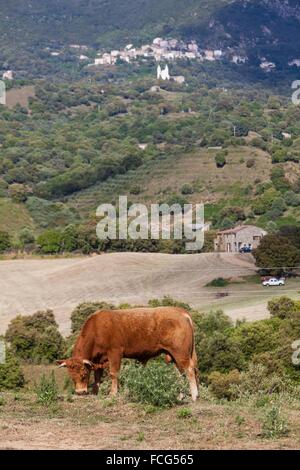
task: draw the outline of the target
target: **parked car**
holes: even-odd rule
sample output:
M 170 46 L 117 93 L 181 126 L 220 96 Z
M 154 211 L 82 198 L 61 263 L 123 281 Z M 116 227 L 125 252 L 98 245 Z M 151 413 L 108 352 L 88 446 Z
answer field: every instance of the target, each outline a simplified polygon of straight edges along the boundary
M 244 246 L 240 248 L 239 252 L 242 253 L 251 253 L 252 251 L 252 247 L 248 246 Z
M 265 280 L 262 282 L 263 286 L 284 286 L 285 284 L 285 279 L 283 278 L 277 279 L 279 278 L 270 278 L 266 280 Z

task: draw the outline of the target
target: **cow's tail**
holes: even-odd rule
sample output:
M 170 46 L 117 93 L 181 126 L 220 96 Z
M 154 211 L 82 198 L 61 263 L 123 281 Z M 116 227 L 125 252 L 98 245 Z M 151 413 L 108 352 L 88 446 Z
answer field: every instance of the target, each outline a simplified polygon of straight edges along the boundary
M 190 353 L 190 357 L 196 374 L 196 377 L 198 377 L 198 364 L 195 346 L 195 334 L 194 325 L 191 317 L 190 314 L 187 314 L 187 315 L 192 332 L 192 345 Z

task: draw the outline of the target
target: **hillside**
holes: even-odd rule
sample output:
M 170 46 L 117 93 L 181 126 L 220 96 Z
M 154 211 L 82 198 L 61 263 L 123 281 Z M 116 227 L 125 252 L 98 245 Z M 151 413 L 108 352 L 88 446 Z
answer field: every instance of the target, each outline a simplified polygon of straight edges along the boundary
M 171 74 L 185 74 L 186 84 L 158 81 L 154 78 L 155 66 L 148 67 L 141 71 L 128 65 L 117 67 L 111 79 L 96 73 L 90 83 L 83 80 L 69 84 L 36 82 L 22 106 L 1 107 L 0 147 L 0 199 L 3 209 L 11 203 L 25 214 L 17 225 L 13 217 L 8 217 L 4 229 L 14 237 L 14 247 L 32 244 L 43 231 L 55 229 L 63 231 L 71 224 L 73 233 L 78 229 L 81 246 L 74 238 L 65 243 L 73 251 L 84 248 L 86 253 L 98 248 L 95 239 L 95 212 L 98 204 L 110 202 L 117 204 L 119 195 L 127 195 L 129 202 L 141 202 L 148 205 L 155 202 L 206 203 L 205 217 L 213 229 L 227 228 L 239 223 L 257 224 L 268 230 L 275 230 L 284 225 L 298 225 L 300 218 L 300 146 L 299 107 L 291 105 L 286 98 L 261 90 L 216 87 L 209 73 L 201 68 L 186 69 L 178 64 L 171 67 Z M 15 86 L 8 92 L 11 100 L 25 99 L 28 89 Z M 22 229 L 30 230 L 31 235 L 24 237 L 20 238 Z M 157 251 L 171 251 L 168 247 L 159 247 Z M 49 252 L 61 251 L 60 241 L 58 247 Z M 119 246 L 119 251 L 130 248 Z
M 288 0 L 282 7 L 282 2 L 273 2 L 265 0 L 197 0 L 161 0 L 130 0 L 126 2 L 119 0 L 64 0 L 47 2 L 43 0 L 26 1 L 16 0 L 9 3 L 1 0 L 0 5 L 2 14 L 0 20 L 1 41 L 0 50 L 0 69 L 13 68 L 19 77 L 48 76 L 58 75 L 69 78 L 86 73 L 70 45 L 86 45 L 88 57 L 94 58 L 97 50 L 107 48 L 120 48 L 129 43 L 139 45 L 147 43 L 157 36 L 196 40 L 201 48 L 231 50 L 248 59 L 247 72 L 259 81 L 264 78 L 260 73 L 259 64 L 261 59 L 274 62 L 277 67 L 277 80 L 284 79 L 284 73 L 295 74 L 297 67 L 290 67 L 289 63 L 299 59 L 298 54 L 300 42 L 299 15 L 299 8 L 296 1 Z M 63 57 L 53 57 L 50 52 L 66 48 Z
M 143 253 L 112 253 L 93 257 L 64 259 L 26 260 L 9 260 L 0 262 L 0 275 L 2 288 L 0 298 L 0 308 L 1 312 L 0 333 L 4 332 L 10 320 L 18 314 L 31 314 L 38 310 L 52 309 L 63 333 L 69 332 L 71 311 L 80 303 L 86 301 L 107 301 L 117 305 L 124 303 L 135 305 L 146 305 L 150 299 L 168 296 L 187 302 L 203 311 L 221 308 L 234 320 L 245 318 L 250 321 L 267 317 L 267 301 L 274 297 L 274 292 L 267 291 L 261 286 L 251 282 L 251 276 L 256 272 L 251 255 L 222 254 L 174 255 Z M 217 277 L 231 278 L 235 281 L 249 275 L 249 282 L 234 282 L 224 289 L 206 287 L 206 284 Z M 299 281 L 291 281 L 279 292 L 294 297 L 299 285 Z M 221 299 L 217 292 L 228 292 L 227 296 Z

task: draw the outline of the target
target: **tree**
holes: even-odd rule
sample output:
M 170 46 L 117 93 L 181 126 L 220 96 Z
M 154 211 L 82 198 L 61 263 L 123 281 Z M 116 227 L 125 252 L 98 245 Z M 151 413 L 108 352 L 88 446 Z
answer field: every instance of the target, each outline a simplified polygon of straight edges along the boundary
M 277 234 L 272 234 L 264 237 L 258 247 L 253 252 L 256 264 L 261 270 L 270 273 L 281 275 L 286 271 L 296 267 L 300 262 L 300 252 L 288 239 Z
M 33 233 L 32 232 L 29 228 L 24 227 L 20 232 L 19 237 L 20 241 L 23 246 L 32 244 L 35 242 L 35 238 Z
M 287 226 L 282 226 L 277 234 L 288 239 L 294 246 L 300 250 L 300 230 L 298 226 L 289 225 Z
M 215 157 L 215 160 L 217 168 L 223 168 L 226 164 L 227 163 L 226 159 L 226 155 L 225 151 L 221 151 L 223 152 L 218 152 Z
M 20 359 L 37 363 L 49 363 L 57 359 L 62 355 L 64 348 L 64 340 L 58 329 L 53 312 L 50 310 L 45 311 L 39 311 L 32 315 L 24 316 L 18 316 L 11 321 L 6 332 L 5 338 L 10 344 L 11 350 L 14 355 Z
M 94 313 L 102 309 L 110 309 L 114 307 L 112 305 L 105 302 L 85 302 L 78 305 L 73 311 L 71 315 L 71 329 L 72 333 L 79 332 L 81 328 L 89 316 Z
M 16 183 L 14 183 L 9 186 L 8 192 L 11 198 L 16 202 L 25 202 L 27 199 L 28 195 L 32 192 L 31 188 L 30 188 L 24 184 Z
M 0 364 L 0 391 L 5 390 L 13 390 L 24 387 L 25 381 L 24 376 L 18 360 L 12 353 L 8 350 L 6 354 L 6 359 L 4 364 Z
M 268 309 L 271 315 L 271 316 L 276 317 L 283 319 L 291 317 L 292 315 L 297 309 L 297 303 L 291 299 L 285 296 L 276 299 L 274 299 L 268 302 Z M 298 308 L 299 311 L 300 309 L 300 308 Z
M 42 253 L 49 254 L 57 253 L 61 251 L 62 247 L 62 235 L 59 231 L 55 230 L 49 230 L 44 232 L 38 237 L 37 242 L 39 249 Z
M 0 253 L 2 253 L 11 248 L 11 244 L 10 237 L 8 233 L 4 231 L 0 231 Z

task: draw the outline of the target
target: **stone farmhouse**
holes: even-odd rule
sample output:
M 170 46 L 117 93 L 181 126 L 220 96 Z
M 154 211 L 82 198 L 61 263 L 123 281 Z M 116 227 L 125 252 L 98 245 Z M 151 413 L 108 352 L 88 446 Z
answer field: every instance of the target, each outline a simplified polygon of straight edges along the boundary
M 219 231 L 214 241 L 214 252 L 239 252 L 241 248 L 248 247 L 246 248 L 254 249 L 258 247 L 262 239 L 268 233 L 260 228 L 255 226 L 249 225 L 243 225 L 227 230 Z

